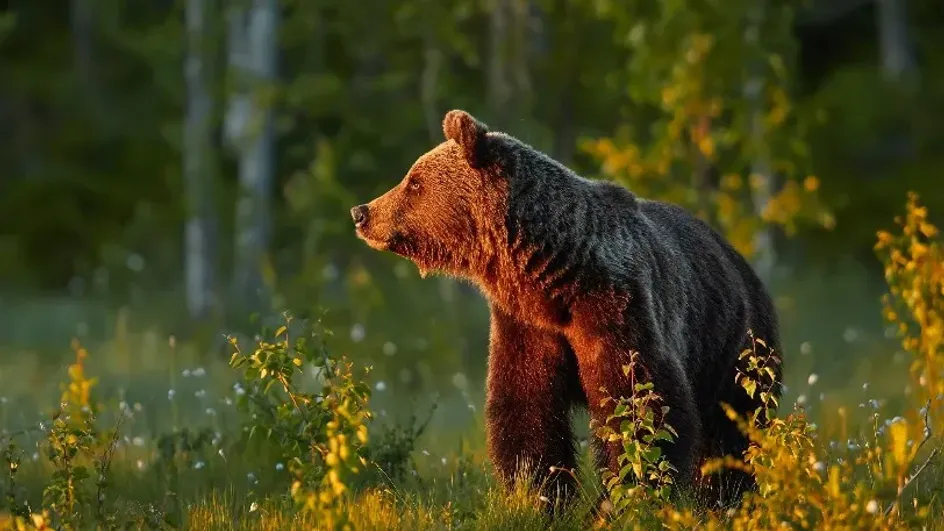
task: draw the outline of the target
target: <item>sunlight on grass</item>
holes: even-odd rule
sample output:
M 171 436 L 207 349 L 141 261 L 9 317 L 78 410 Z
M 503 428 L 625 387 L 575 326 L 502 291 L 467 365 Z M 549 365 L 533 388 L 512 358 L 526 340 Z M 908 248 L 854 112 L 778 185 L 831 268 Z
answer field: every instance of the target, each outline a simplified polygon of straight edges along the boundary
M 759 487 L 735 507 L 712 511 L 686 496 L 676 497 L 661 474 L 669 468 L 655 445 L 673 436 L 669 426 L 654 425 L 649 402 L 658 395 L 641 383 L 633 396 L 613 398 L 619 429 L 580 432 L 579 496 L 573 505 L 562 508 L 544 496 L 521 475 L 510 493 L 495 483 L 484 452 L 482 416 L 472 396 L 464 392 L 427 411 L 412 404 L 412 416 L 378 415 L 393 407 L 387 387 L 369 383 L 367 368 L 329 351 L 318 323 L 301 323 L 289 317 L 274 331 L 265 330 L 255 341 L 231 340 L 231 362 L 202 360 L 191 346 L 158 340 L 155 331 L 135 335 L 119 326 L 117 338 L 97 353 L 76 340 L 60 382 L 10 379 L 0 404 L 2 454 L 6 471 L 0 477 L 0 529 L 168 528 L 219 529 L 586 529 L 590 527 L 698 529 L 861 529 L 942 528 L 944 477 L 940 456 L 944 422 L 944 252 L 925 209 L 911 196 L 898 234 L 880 232 L 876 249 L 884 264 L 889 290 L 882 314 L 901 339 L 899 352 L 873 364 L 868 381 L 817 396 L 825 386 L 817 372 L 791 376 L 804 383 L 781 408 L 771 393 L 772 373 L 760 361 L 766 345 L 760 337 L 743 356 L 738 383 L 765 404 L 750 418 L 735 418 L 753 443 L 742 461 L 731 457 L 704 464 L 706 477 L 731 466 L 755 475 Z M 618 476 L 597 474 L 585 438 L 597 436 L 621 443 L 625 467 Z M 451 432 L 431 423 L 435 416 L 457 411 L 471 412 L 472 424 Z M 39 372 L 35 355 L 3 367 L 4 375 Z

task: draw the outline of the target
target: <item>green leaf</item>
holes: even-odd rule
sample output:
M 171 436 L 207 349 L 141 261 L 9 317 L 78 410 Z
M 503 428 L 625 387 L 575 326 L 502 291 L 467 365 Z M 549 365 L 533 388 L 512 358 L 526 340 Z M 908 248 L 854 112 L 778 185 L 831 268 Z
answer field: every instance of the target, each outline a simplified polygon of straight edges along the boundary
M 757 385 L 755 381 L 749 377 L 745 377 L 741 383 L 742 388 L 744 388 L 748 395 L 753 398 L 755 394 Z
M 655 463 L 662 455 L 662 451 L 661 448 L 657 446 L 653 446 L 647 451 L 643 455 L 646 460 L 651 463 Z
M 618 477 L 620 481 L 624 480 L 629 472 L 633 469 L 631 465 L 626 465 L 621 468 Z

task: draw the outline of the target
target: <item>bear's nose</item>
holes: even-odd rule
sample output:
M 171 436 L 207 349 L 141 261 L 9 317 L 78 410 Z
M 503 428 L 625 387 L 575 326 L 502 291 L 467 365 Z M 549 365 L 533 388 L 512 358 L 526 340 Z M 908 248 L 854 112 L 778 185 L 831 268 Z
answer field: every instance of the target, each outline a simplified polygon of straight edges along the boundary
M 368 209 L 367 205 L 359 205 L 351 209 L 351 215 L 354 222 L 355 226 L 359 226 L 363 224 L 367 219 Z

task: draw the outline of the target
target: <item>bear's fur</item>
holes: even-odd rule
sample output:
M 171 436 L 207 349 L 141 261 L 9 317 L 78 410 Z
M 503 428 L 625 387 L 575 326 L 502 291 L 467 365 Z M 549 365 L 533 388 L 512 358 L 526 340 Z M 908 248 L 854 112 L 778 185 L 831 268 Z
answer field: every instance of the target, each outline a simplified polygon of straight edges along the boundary
M 676 205 L 643 199 L 613 183 L 584 179 L 551 158 L 508 135 L 493 131 L 464 111 L 453 110 L 444 117 L 445 141 L 418 159 L 399 185 L 369 203 L 352 209 L 358 236 L 375 249 L 391 251 L 413 261 L 423 275 L 432 270 L 471 280 L 481 288 L 490 304 L 491 322 L 485 414 L 489 455 L 501 480 L 508 486 L 522 464 L 527 464 L 544 487 L 574 493 L 573 476 L 565 470 L 576 467 L 571 408 L 586 406 L 593 422 L 604 422 L 613 405 L 599 405 L 604 396 L 632 396 L 631 378 L 622 374 L 631 352 L 640 352 L 635 378 L 650 381 L 669 409 L 666 419 L 677 432 L 677 441 L 662 448 L 677 471 L 676 483 L 692 487 L 705 457 L 742 454 L 748 443 L 718 405 L 723 401 L 745 415 L 761 405 L 735 384 L 735 365 L 742 350 L 750 346 L 749 330 L 779 353 L 778 321 L 770 296 L 745 259 L 714 230 Z M 752 478 L 731 471 L 722 476 L 729 486 L 726 492 L 713 490 L 711 503 L 728 503 L 753 484 Z M 618 471 L 619 445 L 603 445 L 594 437 L 598 465 Z M 781 382 L 780 363 L 775 364 L 776 382 Z

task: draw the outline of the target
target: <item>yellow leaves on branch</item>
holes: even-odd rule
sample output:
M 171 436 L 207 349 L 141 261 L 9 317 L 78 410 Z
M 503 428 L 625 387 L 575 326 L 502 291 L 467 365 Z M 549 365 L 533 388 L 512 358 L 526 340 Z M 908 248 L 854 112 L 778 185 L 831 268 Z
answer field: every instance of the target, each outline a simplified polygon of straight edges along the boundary
M 69 366 L 67 371 L 69 378 L 69 382 L 63 386 L 63 393 L 61 398 L 61 402 L 69 406 L 79 408 L 90 407 L 91 393 L 92 388 L 99 382 L 97 378 L 89 378 L 86 376 L 84 363 L 88 356 L 88 351 L 79 344 L 77 340 L 73 340 L 72 345 L 76 358 L 75 362 Z
M 816 192 L 819 187 L 819 181 L 817 177 L 811 175 L 804 178 L 804 189 L 808 192 Z
M 944 391 L 944 381 L 940 376 L 944 370 L 944 249 L 936 238 L 939 233 L 938 228 L 928 221 L 928 209 L 920 205 L 917 194 L 909 193 L 904 218 L 895 218 L 901 233 L 896 235 L 886 231 L 878 231 L 875 249 L 885 266 L 884 272 L 890 295 L 885 296 L 883 314 L 890 323 L 897 324 L 903 348 L 916 356 L 914 370 L 919 399 L 928 400 L 936 414 L 931 417 L 936 419 L 944 410 L 944 400 L 938 399 Z M 944 430 L 939 420 L 936 433 Z
M 774 151 L 793 113 L 788 93 L 774 78 L 764 82 L 762 118 L 764 124 L 763 139 L 744 127 L 754 119 L 744 114 L 753 112 L 743 99 L 741 81 L 734 83 L 716 79 L 716 71 L 721 67 L 722 53 L 715 36 L 694 27 L 678 40 L 671 55 L 660 59 L 657 75 L 664 78 L 661 86 L 643 94 L 643 98 L 661 111 L 662 116 L 652 126 L 653 138 L 644 144 L 629 136 L 616 139 L 605 138 L 584 143 L 584 150 L 599 159 L 604 176 L 625 184 L 641 196 L 679 203 L 704 219 L 717 225 L 738 250 L 750 257 L 754 254 L 756 234 L 766 226 L 777 225 L 792 235 L 801 221 L 814 222 L 830 230 L 836 222 L 817 198 L 820 182 L 816 176 L 793 178 L 797 164 L 792 160 L 781 160 L 776 153 L 768 153 L 766 162 L 778 178 L 785 176 L 783 186 L 775 186 L 763 176 L 748 174 L 741 161 L 755 158 L 758 141 Z M 706 170 L 716 166 L 723 174 L 720 185 L 713 186 Z M 783 70 L 783 61 L 774 53 L 767 59 L 775 75 Z M 737 90 L 738 96 L 732 97 L 731 90 Z

